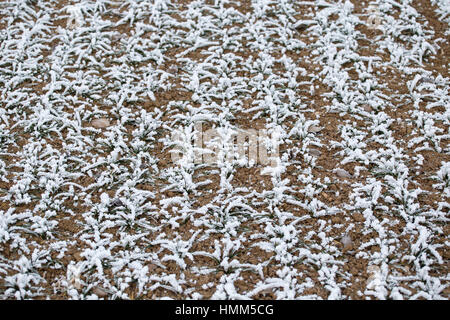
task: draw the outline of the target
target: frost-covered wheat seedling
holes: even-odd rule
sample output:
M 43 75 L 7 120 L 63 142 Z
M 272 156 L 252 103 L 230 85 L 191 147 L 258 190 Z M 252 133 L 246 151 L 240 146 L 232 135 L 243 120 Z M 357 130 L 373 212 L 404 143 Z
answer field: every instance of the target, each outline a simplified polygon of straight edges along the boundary
M 61 0 L 7 1 L 0 3 L 0 298 L 10 299 L 449 299 L 449 283 L 450 115 L 450 77 L 448 72 L 449 0 L 300 1 L 232 0 L 209 1 L 133 0 L 101 0 L 70 3 Z

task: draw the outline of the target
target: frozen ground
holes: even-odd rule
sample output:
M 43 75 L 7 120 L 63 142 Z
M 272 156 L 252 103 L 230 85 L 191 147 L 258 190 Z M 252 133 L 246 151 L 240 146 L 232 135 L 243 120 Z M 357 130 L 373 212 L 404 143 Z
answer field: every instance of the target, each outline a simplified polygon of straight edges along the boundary
M 107 1 L 8 0 L 0 2 L 0 297 L 4 299 L 160 299 L 449 299 L 449 258 L 450 156 L 449 40 L 450 4 L 448 0 L 310 1 L 282 0 L 204 1 L 135 0 Z M 267 134 L 279 133 L 279 155 L 274 166 L 229 157 L 237 152 L 231 139 L 234 129 L 266 130 Z M 194 150 L 200 122 L 204 128 L 215 128 L 222 138 L 214 140 L 218 162 L 194 161 L 196 153 L 206 157 L 206 144 Z M 171 137 L 181 128 L 184 140 L 182 158 L 173 162 L 171 151 L 177 150 Z M 269 150 L 276 151 L 275 139 L 266 141 Z

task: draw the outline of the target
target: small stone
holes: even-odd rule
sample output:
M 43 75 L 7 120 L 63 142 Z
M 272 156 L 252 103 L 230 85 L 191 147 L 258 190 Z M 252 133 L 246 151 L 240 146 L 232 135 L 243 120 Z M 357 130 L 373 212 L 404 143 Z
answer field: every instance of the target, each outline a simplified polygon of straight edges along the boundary
M 335 170 L 336 175 L 341 178 L 352 178 L 352 175 L 345 170 L 339 168 Z
M 313 125 L 309 127 L 308 130 L 309 133 L 316 133 L 320 132 L 323 128 L 321 127 L 315 126 Z
M 321 151 L 317 149 L 309 149 L 308 153 L 309 151 L 309 155 L 310 154 L 314 156 L 319 157 L 321 155 Z
M 108 119 L 104 118 L 98 118 L 100 119 L 96 119 L 91 122 L 92 126 L 96 128 L 105 128 L 111 125 Z
M 365 220 L 363 215 L 360 213 L 357 213 L 353 214 L 353 217 L 355 221 L 360 222 L 364 222 L 364 220 Z
M 368 112 L 372 112 L 373 110 L 373 109 L 370 105 L 366 104 L 365 103 L 362 107 L 364 111 Z
M 331 199 L 330 198 L 325 192 L 323 192 L 321 193 L 323 197 L 327 200 Z
M 124 204 L 119 198 L 115 198 L 111 203 L 111 206 L 116 207 L 123 207 L 124 205 Z
M 296 24 L 295 29 L 299 32 L 303 32 L 313 25 L 314 23 L 315 25 L 314 21 L 313 23 L 306 21 L 302 22 L 304 21 L 300 22 L 297 26 Z
M 177 74 L 178 72 L 178 67 L 175 65 L 174 65 L 170 67 L 167 71 L 172 74 Z
M 126 39 L 126 35 L 124 34 L 119 33 L 115 33 L 115 34 L 111 36 L 111 40 L 116 42 L 117 41 L 119 42 L 125 39 Z
M 343 250 L 346 251 L 351 250 L 353 247 L 353 243 L 351 237 L 348 235 L 346 235 L 341 238 L 341 243 L 342 243 L 344 247 Z
M 107 294 L 106 290 L 100 287 L 96 286 L 92 289 L 92 293 L 96 295 L 100 298 L 106 297 L 107 295 Z
M 299 24 L 301 25 L 297 26 L 296 30 L 299 32 L 302 32 L 308 29 L 309 27 L 309 25 L 305 24 Z
M 341 223 L 341 218 L 337 217 L 338 216 L 333 216 L 331 219 L 331 220 L 333 224 L 337 224 Z
M 285 103 L 289 103 L 290 101 L 289 97 L 285 96 L 282 98 L 281 97 L 281 102 Z
M 435 82 L 433 78 L 429 77 L 424 77 L 420 79 L 420 83 L 433 83 Z

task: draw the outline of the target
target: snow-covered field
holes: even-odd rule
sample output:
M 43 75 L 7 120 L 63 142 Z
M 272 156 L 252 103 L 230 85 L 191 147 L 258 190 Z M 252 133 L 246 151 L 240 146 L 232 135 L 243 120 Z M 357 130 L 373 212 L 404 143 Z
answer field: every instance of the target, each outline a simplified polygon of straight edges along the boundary
M 286 0 L 103 0 L 91 1 L 5 0 L 0 2 L 0 293 L 2 299 L 392 299 L 449 299 L 450 99 L 449 91 L 450 37 L 450 0 L 308 1 Z M 241 132 L 257 132 L 256 136 L 235 137 Z M 261 161 L 261 152 L 267 150 L 269 161 Z M 257 149 L 259 158 L 249 156 Z

